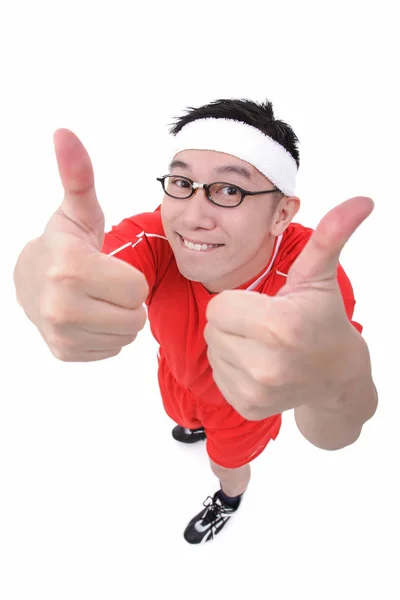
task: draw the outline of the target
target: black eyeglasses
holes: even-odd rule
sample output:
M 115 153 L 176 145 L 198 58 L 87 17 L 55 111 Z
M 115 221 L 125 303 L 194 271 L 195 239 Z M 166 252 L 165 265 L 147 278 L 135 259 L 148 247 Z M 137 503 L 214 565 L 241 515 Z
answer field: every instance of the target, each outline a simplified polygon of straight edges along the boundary
M 208 200 L 216 205 L 229 208 L 239 206 L 243 201 L 244 197 L 248 195 L 252 196 L 271 193 L 281 191 L 275 187 L 269 190 L 252 192 L 247 191 L 236 185 L 224 182 L 215 182 L 210 184 L 206 184 L 194 181 L 186 177 L 169 175 L 166 175 L 157 179 L 162 185 L 164 191 L 168 196 L 179 199 L 187 199 L 194 195 L 199 188 L 203 188 L 207 195 Z

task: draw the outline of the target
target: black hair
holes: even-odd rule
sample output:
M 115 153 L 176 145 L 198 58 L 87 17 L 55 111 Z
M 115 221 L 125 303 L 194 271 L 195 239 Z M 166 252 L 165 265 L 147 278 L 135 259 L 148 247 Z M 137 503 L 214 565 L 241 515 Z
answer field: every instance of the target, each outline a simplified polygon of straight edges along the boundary
M 197 108 L 188 107 L 184 116 L 177 117 L 175 123 L 171 126 L 170 133 L 176 135 L 185 125 L 198 119 L 209 118 L 218 118 L 231 119 L 245 123 L 256 128 L 273 139 L 286 149 L 296 161 L 297 167 L 299 167 L 299 160 L 298 139 L 291 127 L 285 121 L 275 119 L 272 102 L 266 100 L 262 103 L 246 99 L 219 99 Z

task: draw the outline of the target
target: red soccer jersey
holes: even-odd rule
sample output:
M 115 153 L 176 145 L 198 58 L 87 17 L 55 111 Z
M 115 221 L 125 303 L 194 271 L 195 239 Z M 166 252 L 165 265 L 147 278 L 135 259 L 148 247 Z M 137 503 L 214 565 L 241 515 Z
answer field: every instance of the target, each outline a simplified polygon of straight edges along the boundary
M 214 382 L 211 369 L 207 357 L 207 348 L 203 333 L 206 322 L 205 314 L 208 301 L 215 295 L 207 291 L 201 283 L 190 281 L 180 274 L 170 245 L 162 228 L 160 205 L 154 212 L 144 213 L 125 219 L 105 235 L 102 252 L 108 253 L 131 241 L 132 245 L 119 252 L 116 256 L 140 270 L 146 277 L 150 290 L 146 303 L 151 330 L 154 337 L 160 346 L 160 356 L 165 360 L 174 378 L 186 389 L 206 403 L 220 405 L 226 402 Z M 271 257 L 263 270 L 249 281 L 238 287 L 274 296 L 285 283 L 287 274 L 292 264 L 306 244 L 314 230 L 292 222 L 284 233 L 276 241 Z M 355 303 L 352 286 L 342 267 L 338 266 L 338 277 L 346 312 L 349 319 L 361 334 L 362 326 L 352 319 Z

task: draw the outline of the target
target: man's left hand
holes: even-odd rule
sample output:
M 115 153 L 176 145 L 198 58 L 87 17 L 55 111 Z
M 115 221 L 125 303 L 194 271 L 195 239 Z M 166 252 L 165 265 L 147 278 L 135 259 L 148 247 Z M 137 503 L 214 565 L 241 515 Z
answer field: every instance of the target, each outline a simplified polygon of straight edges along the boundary
M 286 283 L 275 296 L 240 290 L 224 290 L 209 302 L 206 313 L 207 323 L 203 334 L 208 345 L 208 356 L 215 382 L 225 399 L 247 420 L 259 420 L 307 404 L 335 409 L 330 400 L 340 396 L 340 387 L 357 372 L 357 358 L 361 337 L 347 318 L 337 278 L 337 271 L 341 250 L 354 232 L 373 210 L 374 204 L 369 197 L 354 197 L 335 207 L 323 218 L 289 271 Z

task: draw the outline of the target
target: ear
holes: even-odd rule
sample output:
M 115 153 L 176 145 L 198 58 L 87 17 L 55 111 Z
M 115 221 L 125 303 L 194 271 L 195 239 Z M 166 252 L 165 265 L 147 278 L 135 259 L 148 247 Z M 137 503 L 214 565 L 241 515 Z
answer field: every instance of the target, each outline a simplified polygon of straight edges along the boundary
M 296 215 L 300 208 L 300 198 L 293 196 L 284 196 L 279 202 L 272 219 L 271 232 L 272 235 L 277 237 L 283 233 L 287 228 Z

